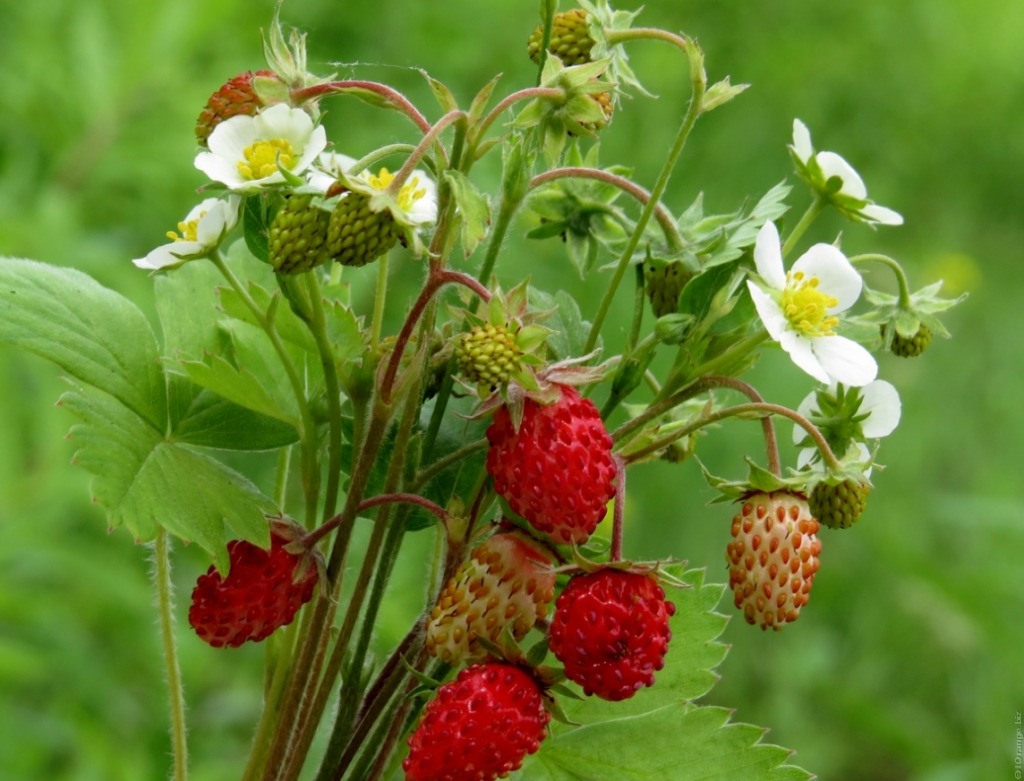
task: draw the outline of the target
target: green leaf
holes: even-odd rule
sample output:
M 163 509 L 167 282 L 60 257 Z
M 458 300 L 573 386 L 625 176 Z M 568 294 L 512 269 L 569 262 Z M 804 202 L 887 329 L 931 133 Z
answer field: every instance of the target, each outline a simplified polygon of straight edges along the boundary
M 422 69 L 418 69 L 420 73 L 425 79 L 443 111 L 447 113 L 458 109 L 458 103 L 450 89 L 445 84 L 429 75 L 427 71 Z
M 450 170 L 445 172 L 444 176 L 452 188 L 453 195 L 460 210 L 462 219 L 461 241 L 466 257 L 470 256 L 486 235 L 491 220 L 489 201 L 461 172 Z
M 22 348 L 53 362 L 70 375 L 111 395 L 149 424 L 161 430 L 166 416 L 166 399 L 157 346 L 151 327 L 143 314 L 133 303 L 79 271 L 26 260 L 5 258 L 0 261 L 0 342 Z
M 167 438 L 114 398 L 95 389 L 80 386 L 62 396 L 60 404 L 82 421 L 71 428 L 70 439 L 80 446 L 73 460 L 95 476 L 91 486 L 95 500 L 107 509 L 110 528 L 123 526 L 139 541 L 151 541 L 160 525 L 185 541 L 197 541 L 222 566 L 227 566 L 226 535 L 266 545 L 270 539 L 264 514 L 274 507 L 248 480 L 216 460 L 174 440 L 173 433 Z
M 186 409 L 173 423 L 174 438 L 177 442 L 210 448 L 240 451 L 256 451 L 271 450 L 298 442 L 298 433 L 293 426 L 276 419 L 255 412 L 235 404 L 206 389 L 196 389 Z M 185 384 L 184 378 L 173 378 Z
M 812 778 L 811 773 L 785 763 L 793 753 L 789 750 L 760 742 L 765 730 L 751 725 L 729 723 L 730 710 L 718 707 L 696 707 L 691 705 L 666 708 L 641 716 L 579 727 L 558 740 L 552 739 L 542 745 L 539 754 L 526 758 L 522 772 L 512 778 L 533 781 L 793 781 Z
M 577 725 L 552 723 L 551 734 L 536 754 L 526 758 L 522 770 L 511 778 L 524 781 L 700 781 L 713 779 L 743 781 L 787 781 L 811 777 L 806 771 L 783 764 L 793 752 L 759 742 L 765 731 L 749 725 L 729 724 L 730 711 L 723 708 L 694 706 L 691 701 L 706 694 L 717 680 L 713 670 L 725 656 L 727 648 L 717 641 L 728 619 L 715 611 L 725 586 L 705 583 L 703 570 L 690 570 L 680 577 L 687 587 L 666 588 L 677 609 L 670 625 L 673 633 L 664 668 L 656 674 L 655 685 L 622 702 L 607 702 L 591 696 L 579 701 L 562 700 L 566 715 Z
M 263 331 L 240 321 L 228 321 L 221 324 L 232 348 L 229 357 L 208 353 L 200 359 L 187 358 L 180 361 L 180 366 L 193 382 L 218 394 L 243 407 L 295 426 L 299 426 L 300 414 L 295 396 L 277 355 Z M 311 362 L 305 368 L 312 372 L 316 365 Z
M 537 311 L 552 313 L 544 322 L 552 331 L 547 340 L 548 345 L 552 350 L 557 360 L 584 356 L 587 336 L 590 330 L 590 322 L 583 320 L 582 314 L 577 303 L 573 297 L 564 291 L 560 291 L 554 296 L 537 288 L 529 287 L 529 297 Z

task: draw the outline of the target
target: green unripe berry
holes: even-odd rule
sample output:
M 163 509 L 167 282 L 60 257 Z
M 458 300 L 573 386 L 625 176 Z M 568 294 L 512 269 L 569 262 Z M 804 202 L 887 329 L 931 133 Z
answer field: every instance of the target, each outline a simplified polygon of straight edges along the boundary
M 312 204 L 312 195 L 294 195 L 289 198 L 276 214 L 270 226 L 268 236 L 268 252 L 269 260 L 275 271 L 285 274 L 294 274 L 304 272 L 325 262 L 329 256 L 326 248 L 329 214 Z
M 926 350 L 932 339 L 932 332 L 927 326 L 921 323 L 916 333 L 909 337 L 902 336 L 898 331 L 894 331 L 891 344 L 889 348 L 892 353 L 900 357 L 908 358 L 919 356 Z M 884 323 L 881 327 L 881 335 L 885 340 L 887 329 Z
M 388 211 L 375 212 L 370 209 L 368 195 L 350 191 L 338 204 L 330 216 L 327 237 L 327 250 L 331 258 L 346 266 L 363 266 L 383 255 L 399 241 L 400 233 L 392 215 Z
M 505 326 L 496 326 L 490 323 L 485 323 L 458 337 L 455 346 L 455 356 L 459 371 L 463 378 L 469 381 L 488 388 L 496 388 L 506 383 L 519 370 L 522 351 L 515 341 L 515 334 Z
M 581 8 L 557 13 L 553 17 L 548 51 L 559 58 L 565 66 L 572 66 L 591 62 L 591 50 L 595 43 L 588 31 L 588 14 Z M 540 52 L 543 35 L 543 27 L 538 25 L 530 36 L 527 49 L 530 57 L 535 63 L 540 63 Z
M 821 482 L 814 487 L 808 500 L 810 511 L 821 524 L 834 529 L 846 529 L 856 523 L 865 510 L 871 486 L 867 483 L 852 479 L 847 479 L 835 484 Z

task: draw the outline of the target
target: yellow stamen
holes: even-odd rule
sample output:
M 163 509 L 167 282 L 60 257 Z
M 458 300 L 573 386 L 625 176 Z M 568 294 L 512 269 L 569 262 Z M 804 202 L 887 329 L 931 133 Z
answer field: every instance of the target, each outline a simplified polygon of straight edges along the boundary
M 409 212 L 415 203 L 426 195 L 427 190 L 419 186 L 420 182 L 418 176 L 413 176 L 404 183 L 397 197 L 398 206 L 404 211 Z M 367 180 L 375 189 L 383 191 L 389 187 L 395 177 L 387 168 L 382 168 L 376 176 L 370 175 Z
M 243 150 L 244 160 L 239 162 L 237 166 L 239 172 L 245 179 L 252 180 L 262 179 L 276 172 L 279 166 L 285 169 L 290 169 L 296 164 L 296 155 L 291 143 L 285 139 L 278 138 L 258 141 L 250 145 Z
M 196 219 L 188 221 L 180 221 L 177 226 L 178 232 L 172 231 L 168 231 L 165 236 L 175 242 L 186 241 L 197 241 L 197 231 L 199 223 L 207 213 L 202 211 Z
M 837 317 L 828 315 L 828 309 L 838 304 L 838 299 L 817 289 L 820 281 L 817 277 L 806 278 L 803 272 L 788 272 L 787 283 L 782 295 L 782 309 L 793 329 L 809 337 L 829 336 L 834 334 L 839 321 Z

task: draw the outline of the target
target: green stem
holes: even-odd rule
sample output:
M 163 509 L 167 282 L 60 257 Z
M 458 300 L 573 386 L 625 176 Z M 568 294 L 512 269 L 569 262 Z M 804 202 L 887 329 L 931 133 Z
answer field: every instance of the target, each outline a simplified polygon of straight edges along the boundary
M 731 417 L 742 416 L 754 416 L 779 415 L 787 418 L 804 428 L 814 441 L 819 451 L 829 467 L 837 471 L 841 468 L 838 459 L 817 427 L 803 416 L 785 406 L 761 402 L 751 402 L 727 407 L 710 413 L 671 434 L 653 442 L 641 450 L 631 453 L 626 461 L 627 465 L 660 451 L 678 439 L 688 436 L 703 427 Z
M 486 438 L 481 438 L 465 445 L 439 459 L 418 473 L 412 485 L 415 490 L 426 484 L 433 478 L 458 461 L 476 452 L 487 449 L 488 445 Z
M 642 210 L 636 225 L 622 253 L 610 283 L 605 291 L 596 314 L 583 353 L 587 354 L 593 351 L 615 295 L 649 221 L 662 197 L 687 140 L 702 111 L 703 98 L 706 87 L 706 78 L 703 67 L 703 58 L 697 45 L 668 33 L 664 35 L 625 35 L 630 32 L 640 33 L 644 30 L 622 31 L 614 41 L 610 35 L 609 43 L 632 38 L 653 37 L 665 39 L 680 47 L 688 57 L 692 87 L 692 92 L 688 108 L 647 202 Z
M 632 197 L 645 206 L 653 200 L 650 193 L 629 179 L 603 170 L 585 167 L 563 167 L 547 171 L 534 177 L 528 186 L 531 190 L 547 182 L 563 178 L 584 178 L 603 182 L 616 187 Z M 660 226 L 671 251 L 679 251 L 683 246 L 683 240 L 672 216 L 662 204 L 656 202 L 654 215 Z
M 822 196 L 817 195 L 784 242 L 782 248 L 782 254 L 784 258 L 789 255 L 795 245 L 824 209 L 828 202 Z
M 371 325 L 370 338 L 371 350 L 375 350 L 379 344 L 381 335 L 384 316 L 389 269 L 388 253 L 384 253 L 378 260 L 377 276 Z
M 537 84 L 541 84 L 544 67 L 548 56 L 548 52 L 553 25 L 553 21 L 557 6 L 557 0 L 541 0 L 540 7 L 540 14 L 542 21 L 542 31 L 541 46 L 539 52 L 538 63 Z
M 290 467 L 292 451 L 292 446 L 281 447 L 278 453 L 278 457 L 273 497 L 275 504 L 277 508 L 284 508 L 286 503 L 288 479 L 290 471 Z
M 870 253 L 850 257 L 849 261 L 853 264 L 872 262 L 880 263 L 889 267 L 897 278 L 899 293 L 899 305 L 901 309 L 910 310 L 912 306 L 911 293 L 907 277 L 901 265 L 894 259 L 885 255 Z
M 170 545 L 168 532 L 162 527 L 158 527 L 154 549 L 154 579 L 156 588 L 163 655 L 167 680 L 170 715 L 170 723 L 173 758 L 173 781 L 185 781 L 188 777 L 188 756 L 184 690 L 180 671 L 175 634 L 173 587 L 171 576 Z
M 311 526 L 316 516 L 320 485 L 320 478 L 316 432 L 317 428 L 305 395 L 305 386 L 274 323 L 274 311 L 277 305 L 273 302 L 266 313 L 261 309 L 226 263 L 219 252 L 215 251 L 209 257 L 266 333 L 279 358 L 295 397 L 300 417 L 299 430 L 302 458 L 302 479 L 305 502 L 306 524 Z

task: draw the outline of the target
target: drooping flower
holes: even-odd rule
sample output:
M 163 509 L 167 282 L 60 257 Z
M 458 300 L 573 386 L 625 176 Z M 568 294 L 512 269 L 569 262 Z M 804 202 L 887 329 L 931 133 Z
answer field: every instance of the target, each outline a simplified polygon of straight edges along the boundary
M 755 243 L 754 258 L 759 282 L 748 280 L 747 285 L 758 313 L 768 333 L 790 356 L 799 368 L 823 383 L 841 382 L 846 385 L 862 386 L 874 380 L 877 373 L 877 364 L 869 352 L 857 342 L 837 334 L 838 315 L 851 307 L 859 297 L 862 287 L 861 277 L 840 250 L 832 245 L 820 243 L 813 246 L 796 261 L 787 273 L 784 269 L 779 235 L 773 223 L 768 220 L 759 232 Z
M 169 231 L 166 235 L 172 241 L 154 249 L 142 258 L 132 260 L 137 267 L 153 270 L 167 270 L 179 266 L 187 261 L 206 257 L 234 227 L 237 221 L 241 197 L 230 194 L 226 199 L 208 198 L 193 208 L 177 226 L 177 231 Z
M 268 186 L 287 182 L 285 171 L 292 175 L 298 175 L 305 171 L 326 147 L 326 133 L 323 127 L 315 124 L 309 114 L 302 110 L 280 103 L 264 109 L 254 116 L 241 115 L 229 118 L 216 126 L 207 141 L 209 151 L 199 152 L 194 165 L 212 179 L 237 192 L 253 192 Z
M 352 173 L 357 160 L 344 154 L 328 152 L 319 155 L 316 168 L 310 172 L 308 179 L 310 185 L 321 191 L 326 191 L 335 180 L 341 179 L 348 189 L 370 196 L 378 196 L 385 191 L 394 180 L 394 173 L 383 167 L 375 175 L 366 169 Z M 435 182 L 422 170 L 416 169 L 408 177 L 393 200 L 387 204 L 396 220 L 409 226 L 420 227 L 435 223 L 437 216 L 437 191 Z
M 836 384 L 812 392 L 798 405 L 797 412 L 816 425 L 837 455 L 843 456 L 853 444 L 861 456 L 858 460 L 870 462 L 870 451 L 866 443 L 889 435 L 896 429 L 901 416 L 901 401 L 895 386 L 884 380 L 875 380 L 860 388 L 849 388 Z M 823 467 L 818 450 L 802 426 L 794 426 L 793 440 L 801 449 L 798 455 L 798 468 L 809 466 Z
M 876 204 L 867 198 L 867 189 L 860 175 L 844 158 L 834 152 L 826 151 L 816 152 L 812 146 L 810 133 L 805 124 L 798 119 L 794 119 L 792 151 L 799 175 L 846 216 L 865 223 L 899 226 L 903 224 L 903 217 L 892 209 Z M 839 183 L 837 188 L 835 182 L 836 178 Z

